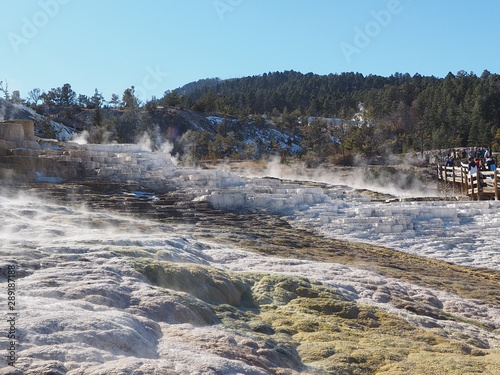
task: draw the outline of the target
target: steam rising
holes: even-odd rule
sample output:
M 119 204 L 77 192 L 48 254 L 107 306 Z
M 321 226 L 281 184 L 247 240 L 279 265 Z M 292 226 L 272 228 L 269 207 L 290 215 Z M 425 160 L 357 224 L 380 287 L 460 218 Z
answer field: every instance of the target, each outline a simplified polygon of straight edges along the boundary
M 431 187 L 419 178 L 417 173 L 410 164 L 403 163 L 390 167 L 363 165 L 360 160 L 355 167 L 326 167 L 308 168 L 302 163 L 283 164 L 280 156 L 270 156 L 264 167 L 258 165 L 249 167 L 243 174 L 258 177 L 269 177 L 297 181 L 309 181 L 334 185 L 342 185 L 357 189 L 364 189 L 385 194 L 389 194 L 398 197 L 436 197 L 438 193 L 435 187 Z
M 433 301 L 449 313 L 489 324 L 500 326 L 500 310 L 496 307 L 404 282 L 385 278 L 376 273 L 342 265 L 301 260 L 266 257 L 211 242 L 202 241 L 190 235 L 189 225 L 174 228 L 147 220 L 89 211 L 82 207 L 68 207 L 46 202 L 30 195 L 13 195 L 5 192 L 0 195 L 0 218 L 1 264 L 18 264 L 19 352 L 18 368 L 41 373 L 55 362 L 69 370 L 92 373 L 171 371 L 174 367 L 177 373 L 205 373 L 209 367 L 216 373 L 267 374 L 273 366 L 284 366 L 275 356 L 266 356 L 261 342 L 255 336 L 226 327 L 222 324 L 208 325 L 210 309 L 206 302 L 191 296 L 200 295 L 196 289 L 189 290 L 189 282 L 198 289 L 202 280 L 191 279 L 182 292 L 155 288 L 132 266 L 140 259 L 145 264 L 175 261 L 180 273 L 197 277 L 193 267 L 206 267 L 203 272 L 226 284 L 241 272 L 273 273 L 300 276 L 320 281 L 352 300 L 371 305 L 393 312 L 391 296 L 400 294 L 419 301 Z M 433 326 L 450 335 L 468 335 L 493 347 L 500 347 L 500 342 L 494 335 L 474 325 L 449 321 L 439 321 L 400 310 L 398 313 L 413 324 L 422 327 Z M 400 212 L 419 211 L 442 217 L 460 217 L 460 206 L 441 212 L 443 208 L 410 206 L 397 207 Z M 345 211 L 357 211 L 362 217 L 371 218 L 378 207 L 361 203 L 352 207 L 344 206 Z M 500 258 L 491 256 L 492 249 L 476 247 L 476 251 L 484 251 L 483 266 L 500 269 Z M 431 237 L 435 244 L 426 250 L 438 253 L 446 244 L 446 236 Z M 473 226 L 465 225 L 461 230 L 470 236 L 476 232 L 477 240 L 488 241 L 487 235 L 477 233 Z M 489 206 L 489 222 L 500 222 L 498 207 Z M 318 226 L 317 217 L 303 225 Z M 7 345 L 7 339 L 1 336 L 0 345 Z M 449 254 L 457 251 L 449 247 Z M 257 366 L 254 358 L 260 358 Z
M 80 133 L 77 134 L 72 137 L 71 141 L 81 145 L 84 145 L 88 143 L 88 140 L 90 135 L 88 131 L 86 130 L 85 130 Z
M 482 327 L 500 327 L 500 311 L 498 307 L 399 280 L 389 279 L 375 272 L 350 266 L 306 260 L 266 257 L 218 243 L 217 236 L 204 241 L 193 235 L 195 227 L 186 224 L 171 226 L 145 219 L 89 210 L 80 201 L 65 207 L 33 196 L 3 191 L 0 195 L 0 262 L 4 266 L 14 264 L 18 266 L 17 297 L 19 316 L 18 368 L 38 375 L 59 368 L 69 373 L 203 373 L 266 374 L 280 371 L 285 374 L 295 374 L 305 369 L 295 348 L 269 339 L 267 335 L 250 330 L 250 323 L 239 321 L 237 327 L 229 325 L 227 316 L 233 314 L 245 294 L 250 292 L 254 282 L 269 274 L 317 280 L 349 300 L 379 308 L 423 329 L 434 327 L 444 337 L 465 336 L 490 348 L 500 348 L 498 336 Z M 188 200 L 211 202 L 214 208 L 276 214 L 291 225 L 336 238 L 379 244 L 410 253 L 465 265 L 500 270 L 500 257 L 496 235 L 500 226 L 500 204 L 496 202 L 398 202 L 388 204 L 356 188 L 368 189 L 366 176 L 373 180 L 373 189 L 386 192 L 402 190 L 392 180 L 403 181 L 409 196 L 425 188 L 406 171 L 387 175 L 381 172 L 324 168 L 309 170 L 302 166 L 284 166 L 277 157 L 261 168 L 243 176 L 229 171 L 174 167 L 170 162 L 171 144 L 157 144 L 146 133 L 135 145 L 84 145 L 93 163 L 102 157 L 101 172 L 113 178 L 142 179 L 161 188 L 167 187 Z M 401 309 L 394 299 L 402 294 L 406 299 L 460 318 L 455 321 L 442 321 Z M 308 180 L 329 184 L 324 186 L 296 182 Z M 489 232 L 476 230 L 484 222 L 489 223 Z M 8 341 L 4 334 L 0 339 L 0 346 L 7 347 Z M 221 311 L 230 312 L 223 320 L 217 313 Z M 289 181 L 256 177 L 259 175 L 275 177 Z M 135 196 L 145 192 L 126 192 Z M 143 199 L 156 199 L 153 194 Z M 1 357 L 0 366 L 7 366 Z

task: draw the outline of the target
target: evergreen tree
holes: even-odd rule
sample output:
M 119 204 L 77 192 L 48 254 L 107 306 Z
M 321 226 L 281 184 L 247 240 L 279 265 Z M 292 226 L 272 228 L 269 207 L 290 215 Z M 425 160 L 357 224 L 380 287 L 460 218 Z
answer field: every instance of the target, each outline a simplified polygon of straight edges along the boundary
M 213 138 L 212 134 L 207 131 L 196 131 L 188 130 L 182 137 L 181 142 L 183 146 L 184 151 L 185 159 L 192 162 L 202 160 L 208 156 L 209 152 L 209 145 Z
M 115 123 L 116 138 L 119 142 L 126 143 L 132 143 L 135 141 L 137 133 L 137 129 L 140 119 L 136 111 L 129 110 L 124 112 Z
M 89 99 L 86 95 L 80 94 L 79 94 L 76 100 L 76 103 L 78 107 L 82 108 L 86 107 L 89 103 Z
M 99 92 L 97 88 L 96 87 L 94 94 L 90 100 L 94 108 L 100 108 L 102 107 L 104 103 L 104 99 L 103 95 Z
M 139 107 L 139 100 L 135 95 L 135 88 L 136 87 L 132 86 L 129 88 L 125 89 L 122 98 L 122 103 L 124 108 L 127 109 L 131 110 L 135 109 Z
M 120 100 L 118 95 L 114 93 L 111 96 L 111 100 L 109 102 L 114 108 L 118 107 L 119 103 L 120 105 Z
M 58 100 L 60 104 L 61 105 L 67 107 L 68 107 L 75 104 L 76 100 L 76 92 L 73 91 L 70 84 L 66 83 L 67 84 L 64 84 L 62 88 L 58 88 L 56 92 L 57 92 L 60 97 Z
M 174 91 L 166 91 L 162 101 L 165 106 L 170 107 L 177 107 L 181 105 L 182 101 L 182 97 L 177 90 L 172 90 Z
M 331 140 L 326 121 L 319 119 L 314 119 L 312 122 L 303 124 L 300 129 L 302 134 L 302 146 L 305 153 L 311 153 L 321 158 L 326 158 L 329 154 L 330 147 L 332 142 Z

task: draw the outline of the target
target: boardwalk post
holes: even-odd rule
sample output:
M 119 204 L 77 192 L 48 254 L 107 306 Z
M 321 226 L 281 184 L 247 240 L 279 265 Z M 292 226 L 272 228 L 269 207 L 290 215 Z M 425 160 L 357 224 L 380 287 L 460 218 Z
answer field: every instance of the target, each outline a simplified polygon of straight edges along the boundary
M 453 193 L 455 193 L 456 185 L 455 187 L 456 181 L 455 168 L 453 165 L 452 170 L 452 175 Z
M 462 165 L 461 170 L 461 193 L 464 194 L 464 193 L 467 194 L 468 185 L 467 184 L 467 176 L 465 170 L 465 169 Z
M 467 179 L 468 183 L 470 180 L 470 188 L 471 192 L 470 195 L 471 199 L 474 199 L 474 189 L 473 174 L 468 174 Z
M 479 167 L 476 174 L 477 192 L 477 200 L 481 200 L 481 194 L 483 189 L 482 184 L 481 175 L 479 169 Z
M 499 199 L 499 195 L 498 178 L 498 173 L 496 169 L 494 172 L 493 170 L 494 176 L 494 182 L 495 200 L 498 201 Z

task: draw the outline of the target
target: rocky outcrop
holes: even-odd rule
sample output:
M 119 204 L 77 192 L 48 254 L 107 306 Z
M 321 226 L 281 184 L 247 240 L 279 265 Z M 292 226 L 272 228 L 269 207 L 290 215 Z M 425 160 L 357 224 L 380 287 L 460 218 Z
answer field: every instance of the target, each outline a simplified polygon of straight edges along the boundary
M 46 126 L 57 133 L 60 140 L 68 140 L 76 131 L 69 127 L 56 122 L 47 117 L 42 116 L 30 108 L 22 105 L 15 105 L 0 97 L 0 122 L 9 122 L 11 121 L 22 124 L 25 122 L 33 123 L 34 131 L 35 134 L 39 135 L 43 132 L 42 128 Z
M 0 122 L 0 150 L 17 147 L 32 148 L 38 148 L 38 144 L 34 143 L 37 139 L 34 132 L 34 122 L 30 120 L 10 120 L 6 121 Z
M 16 142 L 23 142 L 24 140 L 24 130 L 22 125 L 17 123 L 2 123 L 0 127 L 0 139 L 1 139 L 5 141 Z
M 14 120 L 0 123 L 0 179 L 29 182 L 38 181 L 52 182 L 88 178 L 95 178 L 121 182 L 146 178 L 151 170 L 157 170 L 157 175 L 162 175 L 161 169 L 173 167 L 170 155 L 162 152 L 151 152 L 145 151 L 138 145 L 117 144 L 101 145 L 82 145 L 71 142 L 60 142 L 56 140 L 37 138 L 34 133 L 34 122 L 29 120 Z
M 23 130 L 23 135 L 21 139 L 19 141 L 23 142 L 24 141 L 34 141 L 36 140 L 35 133 L 35 125 L 33 121 L 29 120 L 7 120 L 3 122 L 3 126 L 1 127 L 8 126 L 9 124 L 17 126 L 21 126 Z

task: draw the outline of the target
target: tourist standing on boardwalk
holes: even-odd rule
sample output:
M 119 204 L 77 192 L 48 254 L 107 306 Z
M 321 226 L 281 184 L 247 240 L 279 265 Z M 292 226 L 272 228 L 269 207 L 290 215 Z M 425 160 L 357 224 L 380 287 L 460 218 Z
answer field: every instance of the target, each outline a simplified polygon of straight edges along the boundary
M 478 168 L 479 171 L 486 171 L 487 169 L 482 158 L 477 158 L 476 161 Z
M 484 149 L 481 145 L 476 152 L 476 158 L 480 160 L 484 158 Z
M 488 170 L 493 171 L 497 170 L 496 169 L 496 164 L 495 160 L 492 155 L 488 155 L 490 156 L 486 159 L 486 165 Z
M 483 155 L 484 159 L 488 159 L 490 157 L 490 153 L 488 149 L 484 148 L 483 147 L 484 153 L 483 151 L 484 157 Z
M 476 155 L 476 148 L 470 147 L 468 154 L 469 158 L 469 160 L 470 162 L 470 158 L 475 159 Z
M 448 154 L 445 158 L 444 160 L 445 162 L 445 166 L 448 167 L 453 167 L 454 165 L 454 158 L 450 155 L 452 154 Z
M 468 170 L 471 175 L 477 172 L 478 168 L 477 164 L 476 163 L 474 158 L 470 157 L 469 156 Z

